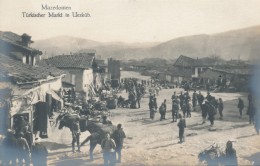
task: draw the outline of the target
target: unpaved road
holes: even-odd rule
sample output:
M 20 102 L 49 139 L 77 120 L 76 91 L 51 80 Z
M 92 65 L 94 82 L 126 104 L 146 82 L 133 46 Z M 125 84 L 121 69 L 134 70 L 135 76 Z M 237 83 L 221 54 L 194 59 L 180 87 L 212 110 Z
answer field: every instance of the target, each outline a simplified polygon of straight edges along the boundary
M 172 123 L 171 114 L 171 103 L 170 98 L 175 90 L 178 94 L 181 89 L 163 89 L 157 97 L 158 106 L 167 98 L 167 109 L 166 120 L 160 121 L 158 111 L 154 120 L 149 119 L 148 102 L 148 98 L 143 98 L 141 102 L 141 109 L 130 109 L 120 108 L 113 110 L 111 119 L 114 124 L 122 123 L 125 132 L 127 136 L 122 153 L 122 163 L 117 165 L 152 165 L 156 166 L 161 165 L 204 165 L 199 162 L 197 157 L 200 152 L 214 143 L 219 144 L 223 149 L 228 140 L 234 141 L 234 147 L 237 152 L 239 165 L 245 165 L 260 164 L 260 136 L 257 135 L 252 125 L 249 126 L 248 117 L 244 108 L 244 114 L 242 119 L 239 118 L 239 113 L 237 109 L 237 98 L 242 97 L 245 102 L 245 108 L 247 107 L 247 94 L 231 93 L 212 93 L 213 96 L 222 98 L 224 102 L 224 120 L 218 120 L 219 115 L 216 116 L 215 126 L 217 130 L 212 132 L 208 130 L 210 126 L 209 121 L 205 124 L 201 125 L 201 112 L 192 112 L 192 118 L 186 119 L 187 127 L 185 131 L 186 141 L 182 144 L 178 144 L 178 129 L 176 123 Z M 50 128 L 49 137 L 45 142 L 49 150 L 49 165 L 103 165 L 102 155 L 100 146 L 97 146 L 94 152 L 94 156 L 95 160 L 91 163 L 88 159 L 89 143 L 82 147 L 82 153 L 71 153 L 71 135 L 68 129 L 59 130 L 56 128 Z M 81 141 L 87 137 L 90 133 L 86 132 L 81 134 Z

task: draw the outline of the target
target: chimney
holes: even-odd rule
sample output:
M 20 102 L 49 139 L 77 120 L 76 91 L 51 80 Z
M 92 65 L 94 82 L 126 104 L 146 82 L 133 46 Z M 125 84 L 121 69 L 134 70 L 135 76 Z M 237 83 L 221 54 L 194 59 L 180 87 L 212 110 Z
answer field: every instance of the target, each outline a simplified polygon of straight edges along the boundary
M 32 44 L 31 37 L 32 36 L 30 36 L 25 33 L 21 36 L 22 40 L 22 45 L 28 47 L 31 42 Z

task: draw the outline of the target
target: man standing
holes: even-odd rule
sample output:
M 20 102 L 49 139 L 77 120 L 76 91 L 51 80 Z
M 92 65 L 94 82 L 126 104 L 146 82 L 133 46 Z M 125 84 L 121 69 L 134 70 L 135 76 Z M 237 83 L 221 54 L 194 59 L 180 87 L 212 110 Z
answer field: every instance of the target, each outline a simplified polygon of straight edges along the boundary
M 238 164 L 237 158 L 236 151 L 233 147 L 233 145 L 231 141 L 229 141 L 226 143 L 225 156 L 225 163 L 223 164 L 228 165 L 237 166 Z
M 46 166 L 47 164 L 47 160 L 48 152 L 46 148 L 42 143 L 41 145 L 39 138 L 36 138 L 35 141 L 35 143 L 32 147 L 32 162 L 34 166 Z
M 163 102 L 159 108 L 159 112 L 161 116 L 160 119 L 161 122 L 164 118 L 165 120 L 166 106 L 165 105 L 167 104 L 164 103 Z M 166 102 L 166 101 L 165 100 L 165 102 Z
M 219 98 L 218 109 L 220 116 L 219 120 L 220 119 L 223 120 L 223 111 L 224 107 L 223 103 L 222 98 Z
M 110 138 L 110 134 L 108 133 L 107 133 L 101 143 L 102 153 L 103 151 L 104 166 L 114 165 L 115 149 L 115 142 Z
M 254 125 L 254 118 L 255 112 L 255 108 L 252 100 L 251 100 L 248 105 L 248 111 L 249 119 L 249 123 L 252 124 L 253 123 Z
M 244 108 L 244 103 L 242 99 L 240 98 L 238 98 L 239 102 L 238 100 L 238 105 L 240 116 L 241 119 L 242 117 L 242 112 Z
M 179 114 L 179 101 L 177 96 L 176 98 L 172 100 L 172 116 L 173 122 L 176 122 Z
M 79 144 L 80 140 L 79 141 L 80 137 L 80 129 L 79 122 L 79 118 L 76 118 L 76 119 L 72 124 L 71 130 L 72 134 L 72 152 L 75 153 L 75 141 L 77 144 L 78 148 L 78 152 L 80 152 L 80 142 Z
M 204 100 L 204 96 L 202 95 L 200 91 L 199 92 L 199 93 L 197 97 L 198 101 L 198 102 L 200 106 L 201 107 Z
M 198 98 L 197 99 L 198 95 L 196 92 L 196 91 L 195 89 L 192 97 L 193 111 L 196 111 L 196 109 Z
M 137 100 L 138 108 L 140 108 L 140 102 L 142 95 L 140 88 L 139 88 L 136 90 L 137 94 Z
M 124 132 L 121 124 L 118 124 L 117 127 L 117 129 L 114 134 L 114 138 L 116 146 L 116 148 L 115 149 L 118 154 L 118 157 L 117 162 L 120 163 L 121 161 L 121 152 L 123 145 L 124 138 L 126 138 L 125 132 Z
M 182 91 L 181 92 L 179 97 L 180 101 L 180 108 L 183 109 L 183 106 L 185 98 Z
M 179 135 L 180 143 L 184 142 L 184 130 L 186 127 L 186 123 L 185 119 L 183 119 L 181 114 L 179 114 L 179 117 L 180 119 L 177 125 L 179 128 Z
M 7 132 L 6 136 L 3 140 L 2 145 L 2 147 L 1 147 L 4 153 L 1 155 L 3 155 L 2 158 L 2 165 L 9 165 L 11 160 L 12 164 L 12 165 L 16 165 L 16 139 L 14 135 L 14 132 L 13 131 L 9 129 Z
M 24 139 L 24 134 L 25 133 L 22 132 L 18 133 L 17 144 L 17 149 L 18 159 L 19 165 L 23 165 L 23 160 L 25 160 L 25 165 L 28 166 L 30 165 L 30 149 L 28 144 L 25 138 Z

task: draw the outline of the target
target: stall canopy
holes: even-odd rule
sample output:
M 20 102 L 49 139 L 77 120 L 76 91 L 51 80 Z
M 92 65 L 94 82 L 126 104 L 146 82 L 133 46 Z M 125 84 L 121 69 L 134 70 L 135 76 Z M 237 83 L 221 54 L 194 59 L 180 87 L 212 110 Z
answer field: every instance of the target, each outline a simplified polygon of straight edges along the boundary
M 52 90 L 48 90 L 50 91 L 45 92 L 51 95 L 52 97 L 53 98 L 58 101 L 61 102 L 61 107 L 63 107 L 63 100 L 57 93 Z

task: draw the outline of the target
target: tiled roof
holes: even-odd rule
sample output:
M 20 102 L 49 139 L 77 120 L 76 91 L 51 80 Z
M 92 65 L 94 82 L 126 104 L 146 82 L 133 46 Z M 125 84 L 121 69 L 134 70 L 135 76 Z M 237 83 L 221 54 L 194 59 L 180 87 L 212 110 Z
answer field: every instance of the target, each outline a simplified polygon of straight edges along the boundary
M 214 58 L 209 57 L 205 57 L 203 58 L 202 58 L 195 60 L 193 66 L 203 66 L 207 67 L 208 65 L 208 67 L 222 64 L 226 61 L 219 59 L 221 60 L 217 60 Z
M 91 68 L 94 57 L 93 55 L 83 54 L 75 54 L 73 55 L 61 55 L 53 57 L 50 58 L 45 60 L 48 63 L 46 64 L 50 64 L 58 68 L 78 68 L 82 69 Z
M 12 32 L 4 32 L 0 31 L 0 41 L 2 41 L 9 44 L 17 46 L 20 48 L 21 48 L 30 52 L 33 52 L 38 54 L 42 54 L 42 52 L 38 50 L 22 45 L 22 40 L 21 36 L 18 35 Z
M 96 62 L 98 66 L 103 67 L 107 66 L 104 61 L 105 60 L 95 59 L 95 63 Z
M 170 70 L 166 73 L 172 76 L 184 77 L 188 78 L 186 77 L 191 77 L 192 73 L 192 70 L 189 68 L 187 68 L 183 67 L 185 68 L 179 67 L 174 67 L 170 69 L 168 69 Z
M 195 59 L 182 55 L 181 54 L 174 64 L 174 66 L 182 66 L 186 67 L 194 65 L 196 61 Z
M 252 69 L 250 68 L 221 68 L 220 67 L 211 69 L 213 71 L 220 72 L 228 74 L 241 75 L 243 75 L 248 76 L 252 74 Z
M 50 76 L 55 77 L 56 77 L 61 75 L 65 73 L 63 71 L 51 66 L 45 65 L 37 65 L 33 66 L 24 64 L 23 63 L 8 56 L 3 54 L 0 54 L 0 75 L 3 75 L 11 77 L 11 78 L 15 83 L 22 84 L 24 83 L 33 82 L 45 79 Z

